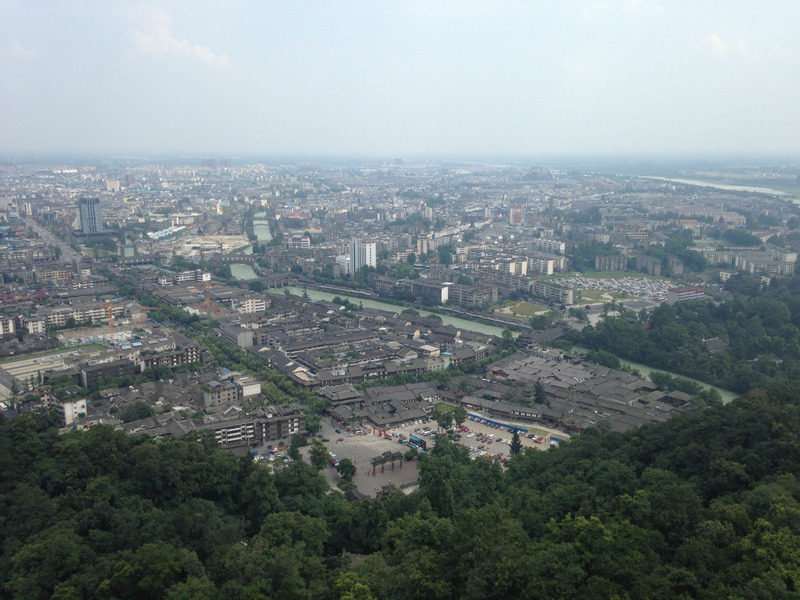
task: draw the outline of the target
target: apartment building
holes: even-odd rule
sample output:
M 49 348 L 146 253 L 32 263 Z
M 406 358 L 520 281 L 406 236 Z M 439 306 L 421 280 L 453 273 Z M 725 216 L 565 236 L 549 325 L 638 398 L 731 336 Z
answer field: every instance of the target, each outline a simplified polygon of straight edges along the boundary
M 161 366 L 174 367 L 183 364 L 187 364 L 195 362 L 201 362 L 202 350 L 198 345 L 191 345 L 179 350 L 141 357 L 140 364 L 141 372 L 150 367 Z
M 448 295 L 448 301 L 459 304 L 470 305 L 483 304 L 489 302 L 496 302 L 498 299 L 498 290 L 496 286 L 472 286 L 466 285 L 454 284 L 449 286 Z
M 99 382 L 100 379 L 107 378 L 118 378 L 126 376 L 134 377 L 136 373 L 136 366 L 133 361 L 126 359 L 121 359 L 116 361 L 91 365 L 86 365 L 80 368 L 80 379 L 82 387 L 89 387 Z
M 233 324 L 228 325 L 224 325 L 219 328 L 220 336 L 222 339 L 243 348 L 248 348 L 253 346 L 254 342 L 254 334 L 252 330 L 244 328 L 239 325 Z
M 595 259 L 595 269 L 599 271 L 623 271 L 627 270 L 627 257 L 620 255 L 614 255 L 612 256 L 597 256 Z
M 693 300 L 703 299 L 705 296 L 705 289 L 698 287 L 675 287 L 673 288 L 669 288 L 666 302 L 669 304 L 674 304 L 678 302 L 683 302 Z
M 531 282 L 530 291 L 534 296 L 565 305 L 570 305 L 575 303 L 574 290 L 562 287 L 555 284 L 539 282 Z
M 305 417 L 299 405 L 284 405 L 282 406 L 270 406 L 243 417 L 206 423 L 196 427 L 198 431 L 209 430 L 214 432 L 217 442 L 224 447 L 232 447 L 249 445 L 253 446 L 271 442 L 287 442 L 293 436 L 305 432 Z
M 396 288 L 404 289 L 421 298 L 426 298 L 438 304 L 444 304 L 448 302 L 449 296 L 449 285 L 445 283 L 428 281 L 419 279 L 415 280 L 409 280 L 397 281 Z
M 566 251 L 566 242 L 552 239 L 535 239 L 530 242 L 530 250 L 553 254 L 563 255 Z
M 251 314 L 265 311 L 269 307 L 270 302 L 262 296 L 257 296 L 253 295 L 242 298 L 239 302 L 234 304 L 235 310 L 241 314 Z
M 95 323 L 108 319 L 108 308 L 98 303 L 87 303 L 85 304 L 80 304 L 52 307 L 42 307 L 39 311 L 39 316 L 43 318 L 47 327 L 65 327 L 71 318 L 77 323 Z M 112 310 L 114 317 L 121 317 L 124 312 L 124 307 L 120 306 L 112 306 Z
M 86 416 L 87 412 L 86 397 L 67 400 L 56 401 L 53 406 L 54 411 L 59 415 L 62 426 L 69 426 L 73 424 L 78 417 Z
M 204 391 L 204 403 L 206 407 L 213 405 L 224 405 L 238 403 L 243 399 L 243 391 L 242 386 L 230 381 L 219 382 L 213 380 L 208 383 L 208 387 Z

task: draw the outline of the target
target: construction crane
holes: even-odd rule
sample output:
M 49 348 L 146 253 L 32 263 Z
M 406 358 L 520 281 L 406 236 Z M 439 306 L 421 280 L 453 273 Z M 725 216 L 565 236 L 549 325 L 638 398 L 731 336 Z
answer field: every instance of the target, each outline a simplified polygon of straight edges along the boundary
M 121 300 L 119 299 L 114 299 L 100 305 L 108 310 L 110 336 L 110 340 L 114 340 L 114 309 L 119 308 L 123 309 L 128 307 L 128 305 L 122 304 L 114 304 L 115 300 Z M 152 307 L 135 305 L 129 308 L 137 309 L 138 308 L 152 310 L 162 310 L 158 307 Z

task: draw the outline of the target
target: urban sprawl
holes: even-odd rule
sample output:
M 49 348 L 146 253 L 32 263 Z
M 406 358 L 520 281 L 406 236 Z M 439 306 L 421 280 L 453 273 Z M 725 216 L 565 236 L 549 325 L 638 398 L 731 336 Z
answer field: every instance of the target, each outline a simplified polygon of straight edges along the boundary
M 596 425 L 619 432 L 701 407 L 695 395 L 661 386 L 633 367 L 594 362 L 575 341 L 581 330 L 611 315 L 639 319 L 663 303 L 718 302 L 725 298 L 724 281 L 745 271 L 767 282 L 793 275 L 798 252 L 784 239 L 800 226 L 800 209 L 781 195 L 702 187 L 665 179 L 601 175 L 558 169 L 394 161 L 357 164 L 262 164 L 230 159 L 204 159 L 181 165 L 141 161 L 109 161 L 83 165 L 23 164 L 0 167 L 0 329 L 0 407 L 7 418 L 44 407 L 58 411 L 64 431 L 106 424 L 159 438 L 209 432 L 224 447 L 276 461 L 293 436 L 325 435 L 330 448 L 360 439 L 413 445 L 422 452 L 441 405 L 464 408 L 472 424 L 522 431 L 542 450 Z M 505 460 L 488 439 L 480 448 L 463 440 L 474 454 Z M 708 338 L 709 349 L 725 342 Z M 380 491 L 369 483 L 362 492 Z

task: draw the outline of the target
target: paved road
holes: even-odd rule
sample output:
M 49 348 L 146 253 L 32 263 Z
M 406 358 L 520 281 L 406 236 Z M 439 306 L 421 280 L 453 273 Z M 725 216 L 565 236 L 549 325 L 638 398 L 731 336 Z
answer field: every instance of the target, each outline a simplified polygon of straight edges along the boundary
M 67 262 L 75 260 L 79 265 L 83 255 L 74 251 L 67 242 L 57 237 L 50 231 L 42 226 L 32 218 L 27 218 L 25 221 L 26 226 L 32 228 L 43 240 L 46 244 L 56 246 L 60 248 L 62 252 L 60 261 Z

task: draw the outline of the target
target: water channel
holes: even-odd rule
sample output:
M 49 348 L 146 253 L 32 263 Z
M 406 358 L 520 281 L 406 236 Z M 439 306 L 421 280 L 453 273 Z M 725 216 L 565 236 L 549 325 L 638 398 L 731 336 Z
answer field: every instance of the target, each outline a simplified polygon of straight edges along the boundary
M 269 243 L 273 238 L 270 230 L 269 221 L 258 217 L 266 217 L 266 212 L 260 212 L 254 214 L 253 225 L 253 232 L 259 243 Z M 245 280 L 256 279 L 258 276 L 250 264 L 237 263 L 230 265 L 232 274 L 236 279 Z M 247 255 L 252 255 L 252 246 L 249 246 L 241 252 Z
M 258 219 L 253 219 L 253 232 L 259 242 L 267 243 L 273 239 L 270 229 L 268 220 Z
M 739 396 L 739 394 L 710 385 L 698 380 L 679 374 L 666 371 L 662 369 L 655 369 L 642 364 L 629 361 L 619 358 L 621 363 L 638 370 L 644 379 L 649 379 L 650 375 L 653 371 L 663 372 L 673 376 L 688 380 L 698 384 L 704 389 L 716 389 L 719 393 L 724 404 L 728 403 Z
M 234 278 L 241 280 L 249 280 L 258 278 L 258 276 L 253 268 L 253 266 L 249 264 L 240 263 L 230 264 L 231 273 Z
M 357 305 L 361 303 L 364 307 L 393 312 L 403 311 L 402 307 L 356 296 L 348 296 L 342 292 L 338 294 L 309 289 L 305 291 L 312 300 L 332 301 L 337 296 L 343 299 L 347 299 Z M 460 329 L 501 337 L 503 328 L 458 318 L 446 315 L 419 310 L 417 311 L 423 316 L 434 314 L 441 317 L 444 324 L 452 325 Z M 654 369 L 642 364 L 620 359 L 621 363 L 638 370 L 644 379 L 649 379 L 651 371 L 659 371 L 667 373 L 675 377 L 680 377 L 694 382 L 700 385 L 705 389 L 716 389 L 720 394 L 722 401 L 726 404 L 738 396 L 737 394 L 676 373 L 672 373 L 661 369 Z M 299 296 L 303 294 L 303 289 L 295 287 L 288 287 L 289 292 Z
M 332 301 L 334 297 L 346 299 L 357 305 L 361 303 L 364 307 L 391 312 L 400 312 L 406 307 L 381 302 L 356 296 L 349 296 L 345 293 L 333 293 L 307 289 L 307 295 L 313 300 Z M 501 337 L 504 328 L 471 321 L 444 314 L 432 313 L 428 311 L 415 309 L 422 316 L 436 315 L 441 318 L 444 324 L 453 326 L 462 330 L 476 332 L 494 336 Z M 301 296 L 304 290 L 296 287 L 287 287 L 290 293 Z
M 779 196 L 784 196 L 788 195 L 786 192 L 770 188 L 755 186 L 748 186 L 725 184 L 697 180 L 649 176 L 644 176 L 645 179 L 651 179 L 697 186 L 715 188 L 730 191 L 742 191 L 767 194 Z

